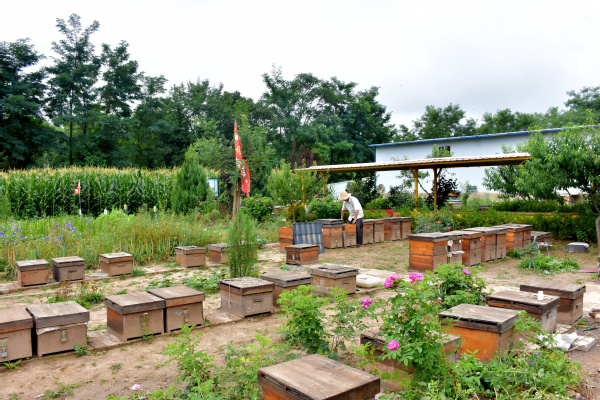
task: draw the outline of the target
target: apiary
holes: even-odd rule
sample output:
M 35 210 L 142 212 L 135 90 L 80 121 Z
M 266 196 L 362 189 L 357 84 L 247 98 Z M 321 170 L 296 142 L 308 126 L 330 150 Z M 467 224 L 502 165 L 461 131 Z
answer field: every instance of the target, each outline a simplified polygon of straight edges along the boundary
M 90 318 L 89 311 L 74 301 L 46 304 L 30 305 L 25 308 L 33 319 L 34 328 L 33 337 L 37 356 L 40 357 L 46 354 L 56 353 L 64 351 L 72 351 L 76 345 L 83 346 L 87 346 L 87 324 Z
M 114 253 L 101 254 L 99 255 L 101 271 L 111 276 L 124 275 L 133 273 L 133 256 L 130 254 L 122 252 Z
M 358 275 L 358 269 L 349 266 L 341 265 L 325 264 L 310 268 L 308 272 L 312 277 L 312 284 L 315 288 L 315 291 L 321 293 L 328 293 L 330 288 L 337 287 L 345 289 L 348 294 L 352 294 L 356 293 L 356 275 Z
M 406 365 L 390 358 L 380 359 L 380 357 L 388 351 L 386 347 L 386 341 L 380 337 L 371 332 L 361 333 L 360 340 L 360 344 L 363 345 L 369 344 L 373 351 L 370 355 L 370 348 L 368 357 L 371 361 L 368 366 L 369 370 L 375 368 L 381 373 L 390 373 L 393 377 L 396 371 L 401 371 L 400 379 L 410 376 L 414 372 L 414 368 L 407 368 Z M 444 351 L 448 362 L 456 362 L 458 358 L 457 352 L 460 347 L 460 337 L 452 335 L 445 335 L 444 340 Z M 405 389 L 394 380 L 389 379 L 382 381 L 381 385 L 382 389 L 387 389 L 391 391 L 401 391 Z
M 286 247 L 286 263 L 290 264 L 301 265 L 312 264 L 318 262 L 319 256 L 319 246 L 311 244 L 297 244 L 295 245 L 291 245 Z
M 446 264 L 448 261 L 448 243 L 450 236 L 445 233 L 423 233 L 419 234 L 413 234 L 409 235 L 409 269 L 422 271 L 433 270 L 440 264 Z
M 402 226 L 401 217 L 388 217 L 383 219 L 384 221 L 384 240 L 389 241 L 402 240 Z
M 481 263 L 481 241 L 482 233 L 480 232 L 465 230 L 459 231 L 453 231 L 449 233 L 458 233 L 462 235 L 461 244 L 461 248 L 463 253 L 461 255 L 462 259 L 461 260 L 462 264 L 466 267 L 470 267 Z
M 278 400 L 372 400 L 380 391 L 380 379 L 370 374 L 317 354 L 259 369 L 258 374 L 258 383 L 262 389 L 263 399 Z
M 21 359 L 32 357 L 32 349 L 31 330 L 33 327 L 33 318 L 24 307 L 14 307 L 0 310 L 0 363 Z
M 555 332 L 557 325 L 557 311 L 559 303 L 559 297 L 543 294 L 539 300 L 538 294 L 529 292 L 520 291 L 504 290 L 505 291 L 494 292 L 486 297 L 486 302 L 488 306 L 502 308 L 519 311 L 523 310 L 527 312 L 527 315 L 539 321 L 543 329 L 550 333 Z
M 175 247 L 174 252 L 175 250 L 176 263 L 180 265 L 185 268 L 205 266 L 206 264 L 206 248 L 197 246 L 178 246 L 180 247 Z
M 322 223 L 323 237 L 323 244 L 325 248 L 333 249 L 336 248 L 343 247 L 343 228 L 344 224 L 342 219 L 319 219 L 315 221 Z
M 546 294 L 559 297 L 559 303 L 557 313 L 557 322 L 564 324 L 573 324 L 583 316 L 583 297 L 586 290 L 586 286 L 582 284 L 576 284 L 553 280 L 545 280 L 537 278 L 530 281 L 525 284 L 520 285 L 520 290 L 526 292 L 531 292 L 536 293 L 542 290 L 544 297 Z
M 356 246 L 356 225 L 354 224 L 344 224 L 343 227 L 345 245 L 346 247 L 351 246 Z
M 408 237 L 411 233 L 411 224 L 412 222 L 410 217 L 401 217 L 400 216 L 401 220 L 402 239 L 407 239 Z
M 385 235 L 385 221 L 382 219 L 373 219 L 373 243 L 379 243 L 384 241 Z
M 205 299 L 205 293 L 185 286 L 175 286 L 173 287 L 146 289 L 149 293 L 164 300 L 166 306 L 163 310 L 164 328 L 165 333 L 180 329 L 180 327 L 186 324 L 190 326 L 200 326 L 204 324 L 203 307 L 203 302 Z
M 468 352 L 478 352 L 474 355 L 483 361 L 489 361 L 497 351 L 503 351 L 507 350 L 512 342 L 514 330 L 513 327 L 518 316 L 516 311 L 499 308 L 466 304 L 461 304 L 450 309 L 439 313 L 439 318 L 443 324 L 447 324 L 448 319 L 453 325 L 448 331 L 449 334 L 458 335 L 462 339 L 459 353 Z
M 64 281 L 83 280 L 85 276 L 85 260 L 77 256 L 71 256 L 67 257 L 55 258 L 51 259 L 53 270 L 53 277 L 55 281 L 60 282 Z
M 371 244 L 375 243 L 374 242 L 374 221 L 371 219 L 363 219 L 362 234 L 362 245 Z
M 107 296 L 105 302 L 107 313 L 107 330 L 114 335 L 123 341 L 144 336 L 164 333 L 164 327 L 163 310 L 165 307 L 165 300 L 146 292 L 137 292 L 124 294 Z
M 289 271 L 277 271 L 259 275 L 259 278 L 274 283 L 273 296 L 273 301 L 276 305 L 279 297 L 283 291 L 290 291 L 295 289 L 301 285 L 310 285 L 312 281 L 312 276 L 305 273 Z
M 285 253 L 285 247 L 294 244 L 293 235 L 293 228 L 291 227 L 280 227 L 279 230 L 279 234 L 280 252 Z
M 272 312 L 273 306 L 273 298 L 274 284 L 266 280 L 249 277 L 241 277 L 237 278 L 225 279 L 219 282 L 219 287 L 221 295 L 221 305 L 220 310 L 236 315 L 243 318 L 254 315 Z
M 42 260 L 30 260 L 18 261 L 16 262 L 18 282 L 21 287 L 34 285 L 47 284 L 49 279 L 49 272 L 50 264 L 46 260 L 40 259 Z

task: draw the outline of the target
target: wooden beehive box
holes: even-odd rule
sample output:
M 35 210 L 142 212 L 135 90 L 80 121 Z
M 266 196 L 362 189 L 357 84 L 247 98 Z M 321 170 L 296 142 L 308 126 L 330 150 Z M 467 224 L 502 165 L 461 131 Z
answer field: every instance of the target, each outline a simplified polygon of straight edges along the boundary
M 101 254 L 99 255 L 101 271 L 108 274 L 110 276 L 122 275 L 131 274 L 133 271 L 133 256 L 130 254 L 122 252 L 114 253 Z
M 393 241 L 402 239 L 402 226 L 401 217 L 388 217 L 383 219 L 384 221 L 384 241 Z
M 286 247 L 286 263 L 290 264 L 301 265 L 312 264 L 318 262 L 319 256 L 319 245 L 307 244 L 298 244 L 296 245 L 291 245 Z
M 550 243 L 551 237 L 551 233 L 549 232 L 531 231 L 531 240 L 533 241 L 535 237 L 536 243 Z
M 409 235 L 409 269 L 422 271 L 433 270 L 440 264 L 445 264 L 448 262 L 447 247 L 450 236 L 444 233 L 423 233 L 419 234 L 413 234 Z
M 522 248 L 524 243 L 524 232 L 526 231 L 526 227 L 518 224 L 506 224 L 502 225 L 494 226 L 496 228 L 503 228 L 507 230 L 506 237 L 506 250 L 517 250 Z
M 501 259 L 507 256 L 507 238 L 508 230 L 505 228 L 498 228 L 496 236 L 496 259 Z
M 446 234 L 450 237 L 447 243 L 448 258 L 451 265 L 454 265 L 462 263 L 462 257 L 464 253 L 462 249 L 462 240 L 463 234 L 459 231 L 449 231 L 443 233 Z
M 402 231 L 401 235 L 402 239 L 407 239 L 408 237 L 411 233 L 411 222 L 412 222 L 410 217 L 400 217 L 401 219 L 401 227 Z
M 238 278 L 224 279 L 219 282 L 219 287 L 221 295 L 221 310 L 244 318 L 249 316 L 272 312 L 273 306 L 273 298 L 274 284 L 266 280 L 249 277 L 242 277 Z
M 481 239 L 481 246 L 482 252 L 481 257 L 481 261 L 486 262 L 496 260 L 497 239 L 498 231 L 501 230 L 497 228 L 485 227 L 466 228 L 462 231 L 468 231 L 479 232 L 482 234 Z
M 362 234 L 362 245 L 371 244 L 375 243 L 374 242 L 374 221 L 371 219 L 363 219 Z
M 385 238 L 385 223 L 383 219 L 373 219 L 373 243 L 376 243 L 383 242 Z
M 60 282 L 64 281 L 83 280 L 85 276 L 85 260 L 77 256 L 72 256 L 68 257 L 54 258 L 51 260 L 53 268 L 53 277 L 55 281 Z
M 279 230 L 279 234 L 280 252 L 285 253 L 285 247 L 294 244 L 293 235 L 293 227 L 280 227 Z
M 315 291 L 321 293 L 328 293 L 330 288 L 335 287 L 339 287 L 345 289 L 348 294 L 352 294 L 356 293 L 356 275 L 358 275 L 358 269 L 353 267 L 342 265 L 324 264 L 309 269 L 309 273 L 312 277 L 312 284 L 315 288 Z
M 164 331 L 163 309 L 165 308 L 165 300 L 146 292 L 137 292 L 118 295 L 107 296 L 104 302 L 107 308 L 107 330 L 121 340 L 126 341 L 130 339 L 137 338 L 154 334 L 162 334 Z
M 24 307 L 15 307 L 12 308 L 0 310 L 0 363 L 21 359 L 32 357 L 32 351 L 31 330 L 33 327 L 33 318 Z
M 402 363 L 390 358 L 380 359 L 381 356 L 387 352 L 386 345 L 386 341 L 371 332 L 361 333 L 360 340 L 360 344 L 364 345 L 368 344 L 373 350 L 368 356 L 371 360 L 368 366 L 369 370 L 376 368 L 380 373 L 390 373 L 393 377 L 396 371 L 401 371 L 400 379 L 413 375 L 414 368 L 408 368 Z M 460 337 L 452 335 L 446 335 L 444 339 L 444 350 L 447 360 L 452 363 L 456 362 L 458 358 L 457 354 L 460 347 Z M 399 392 L 406 389 L 400 385 L 394 380 L 387 379 L 381 382 L 381 388 Z
M 16 262 L 18 282 L 20 286 L 25 286 L 47 284 L 49 279 L 49 272 L 50 264 L 46 260 L 40 259 L 42 260 L 30 260 L 18 261 Z
M 176 263 L 180 265 L 185 268 L 204 266 L 206 265 L 206 247 L 193 246 L 183 246 L 175 247 L 175 251 Z
M 449 233 L 460 233 L 462 236 L 461 242 L 462 252 L 463 250 L 461 263 L 466 267 L 470 267 L 481 263 L 481 241 L 482 233 L 480 232 L 465 230 L 455 231 Z
M 164 328 L 165 333 L 180 329 L 180 327 L 186 324 L 190 326 L 200 326 L 204 324 L 203 309 L 203 302 L 205 299 L 205 293 L 185 286 L 175 286 L 173 287 L 146 289 L 149 293 L 164 300 L 166 306 L 163 310 Z
M 76 344 L 82 347 L 87 345 L 87 324 L 90 318 L 90 312 L 74 301 L 46 304 L 30 305 L 25 308 L 33 318 L 34 326 L 34 344 L 37 356 L 65 351 L 73 351 Z
M 278 271 L 274 272 L 259 275 L 259 278 L 274 283 L 273 296 L 273 303 L 276 305 L 280 295 L 284 291 L 290 291 L 295 289 L 301 285 L 310 285 L 312 281 L 312 276 L 305 273 L 289 271 Z
M 557 322 L 564 324 L 573 324 L 583 316 L 583 297 L 586 290 L 586 286 L 581 284 L 576 284 L 558 281 L 538 279 L 534 279 L 520 286 L 521 291 L 538 293 L 537 292 L 542 290 L 544 294 L 560 297 L 557 313 Z
M 448 331 L 449 333 L 460 336 L 462 340 L 459 353 L 468 352 L 478 352 L 474 355 L 483 361 L 489 361 L 497 351 L 503 351 L 507 350 L 512 342 L 514 330 L 513 327 L 518 316 L 516 311 L 499 308 L 466 304 L 461 304 L 450 309 L 439 313 L 439 317 L 443 324 L 447 324 L 448 319 L 453 325 Z
M 262 387 L 263 399 L 274 400 L 370 400 L 380 392 L 380 379 L 360 370 L 348 366 L 320 355 L 315 354 L 309 356 L 259 369 L 258 374 L 258 384 Z
M 532 237 L 531 236 L 532 229 L 532 225 L 526 224 L 517 224 L 524 228 L 523 233 L 523 246 L 527 246 L 531 244 Z
M 527 315 L 539 321 L 543 329 L 550 333 L 555 332 L 557 325 L 557 311 L 559 304 L 559 297 L 544 294 L 542 300 L 538 300 L 538 293 L 533 293 L 521 291 L 503 290 L 505 291 L 494 292 L 486 297 L 486 302 L 488 306 L 502 308 L 519 311 L 523 310 L 527 311 Z
M 325 248 L 329 248 L 331 249 L 336 248 L 343 247 L 343 228 L 344 224 L 342 219 L 319 219 L 315 222 L 321 222 L 323 231 L 323 243 Z
M 346 247 L 349 246 L 356 246 L 357 242 L 356 241 L 356 225 L 354 224 L 344 224 L 343 226 L 344 238 L 344 242 Z
M 209 260 L 214 263 L 220 264 L 224 263 L 228 263 L 227 251 L 228 243 L 218 243 L 216 244 L 208 244 L 207 248 L 209 252 Z

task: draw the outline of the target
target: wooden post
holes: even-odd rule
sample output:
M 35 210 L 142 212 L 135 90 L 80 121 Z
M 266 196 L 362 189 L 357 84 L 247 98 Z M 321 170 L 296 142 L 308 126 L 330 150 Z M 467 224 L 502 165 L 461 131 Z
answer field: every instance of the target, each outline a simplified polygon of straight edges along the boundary
M 323 197 L 327 196 L 326 195 L 326 187 L 325 174 L 323 171 L 321 174 L 323 182 Z
M 233 205 L 232 216 L 232 220 L 236 219 L 239 212 L 241 200 L 241 188 L 240 181 L 238 178 L 235 183 L 234 188 Z
M 418 209 L 418 169 L 411 169 L 411 171 L 415 180 L 415 210 Z
M 433 168 L 433 175 L 434 173 L 433 182 L 434 201 L 434 209 L 437 209 L 437 184 L 438 174 L 438 170 L 437 168 Z

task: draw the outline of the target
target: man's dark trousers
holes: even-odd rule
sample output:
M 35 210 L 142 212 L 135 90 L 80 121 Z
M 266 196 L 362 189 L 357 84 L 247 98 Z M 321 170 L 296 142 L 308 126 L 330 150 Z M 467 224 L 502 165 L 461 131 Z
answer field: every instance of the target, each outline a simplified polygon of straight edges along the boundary
M 357 246 L 361 246 L 362 244 L 362 232 L 363 220 L 364 219 L 360 218 L 356 220 L 356 242 Z

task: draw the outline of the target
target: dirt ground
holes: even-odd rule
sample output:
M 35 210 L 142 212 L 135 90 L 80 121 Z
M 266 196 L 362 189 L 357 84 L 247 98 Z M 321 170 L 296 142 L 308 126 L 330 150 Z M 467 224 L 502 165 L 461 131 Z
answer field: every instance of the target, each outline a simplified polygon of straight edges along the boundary
M 0 367 L 0 396 L 6 399 L 34 399 L 48 390 L 57 391 L 58 383 L 80 385 L 73 388 L 73 399 L 104 399 L 110 395 L 131 395 L 131 386 L 138 383 L 143 390 L 154 390 L 174 385 L 177 372 L 174 362 L 163 365 L 167 359 L 162 353 L 166 345 L 175 339 L 170 335 L 162 335 L 147 343 L 143 341 L 132 343 L 122 347 L 80 357 L 72 353 L 27 360 L 19 364 L 19 368 L 11 371 Z M 359 268 L 359 272 L 385 278 L 394 273 L 408 277 L 408 241 L 380 243 L 356 248 L 327 250 L 320 257 L 320 262 L 350 265 Z M 238 343 L 251 343 L 256 332 L 279 339 L 275 329 L 285 321 L 281 314 L 272 314 L 264 316 L 248 318 L 240 321 L 201 329 L 203 346 L 208 352 L 219 356 L 218 348 L 232 341 Z M 526 282 L 534 276 L 530 272 L 517 269 L 518 260 L 507 259 L 484 264 L 480 275 L 494 291 L 505 288 L 518 289 L 519 284 Z M 159 274 L 132 278 L 97 281 L 106 296 L 124 289 L 132 292 L 145 290 L 149 282 L 166 278 L 178 282 L 199 272 L 195 269 L 182 270 L 166 263 L 166 271 Z M 587 352 L 573 351 L 568 354 L 580 362 L 588 377 L 587 382 L 596 399 L 600 400 L 600 345 Z M 45 287 L 0 296 L 0 308 L 16 307 L 42 303 L 57 289 Z M 600 287 L 591 273 L 564 273 L 550 278 L 573 283 L 586 283 L 587 289 L 584 299 L 584 317 L 594 304 L 600 304 Z M 561 259 L 566 256 L 580 264 L 584 268 L 595 268 L 597 264 L 597 248 L 593 245 L 588 254 L 566 254 L 561 250 L 567 242 L 555 242 L 550 254 Z M 279 252 L 278 244 L 272 244 L 259 251 L 259 264 L 262 272 L 277 271 L 282 267 L 283 254 Z M 106 328 L 106 308 L 102 305 L 92 306 L 89 331 L 100 331 Z M 220 304 L 220 294 L 206 295 L 205 310 L 216 310 Z M 599 338 L 599 329 L 584 331 L 579 329 L 578 333 Z M 209 265 L 200 272 L 208 275 L 211 270 L 219 266 Z M 593 327 L 600 326 L 592 321 L 581 323 Z

